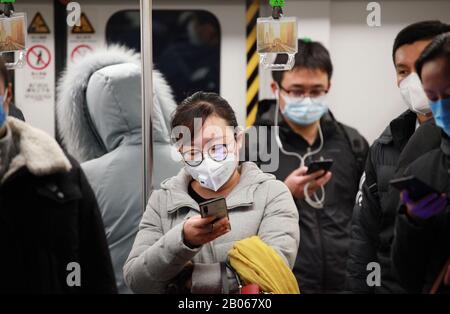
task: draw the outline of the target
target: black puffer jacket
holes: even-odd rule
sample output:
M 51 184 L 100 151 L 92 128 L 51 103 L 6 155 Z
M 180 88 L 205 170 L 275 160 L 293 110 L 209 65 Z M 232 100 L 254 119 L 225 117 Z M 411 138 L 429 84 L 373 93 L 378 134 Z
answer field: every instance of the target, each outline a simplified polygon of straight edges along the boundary
M 391 268 L 391 247 L 397 207 L 399 202 L 399 192 L 389 185 L 389 181 L 394 178 L 397 172 L 402 173 L 410 163 L 425 153 L 440 146 L 440 131 L 431 120 L 424 124 L 416 130 L 416 114 L 410 111 L 406 111 L 397 118 L 393 120 L 383 133 L 371 146 L 366 164 L 365 176 L 361 180 L 360 189 L 354 211 L 352 223 L 352 234 L 347 273 L 347 286 L 350 291 L 362 293 L 400 293 L 404 292 Z M 366 280 L 369 272 L 366 267 L 370 262 L 378 262 L 381 267 L 381 287 L 368 287 Z
M 366 140 L 355 130 L 336 121 L 330 112 L 321 119 L 321 126 L 324 137 L 324 144 L 321 151 L 307 160 L 307 163 L 320 157 L 333 159 L 334 163 L 331 169 L 333 176 L 331 180 L 325 187 L 326 199 L 324 208 L 317 210 L 303 200 L 296 200 L 296 204 L 299 211 L 300 245 L 294 269 L 301 291 L 305 293 L 333 293 L 343 291 L 345 282 L 347 255 L 349 246 L 350 226 L 355 197 L 358 190 L 358 183 L 362 173 L 362 167 L 368 148 Z M 289 152 L 294 152 L 304 155 L 307 151 L 316 149 L 319 145 L 319 138 L 311 148 L 304 139 L 293 131 L 281 117 L 279 117 L 280 137 L 284 148 Z M 299 159 L 279 152 L 279 167 L 271 172 L 280 180 L 284 181 L 288 175 L 300 166 Z M 264 101 L 259 104 L 256 126 L 274 126 L 275 105 L 274 101 Z M 259 147 L 252 148 L 253 151 L 264 151 L 263 145 L 268 147 L 268 151 L 279 150 L 274 141 L 273 130 L 269 129 L 269 137 L 265 138 L 259 138 Z M 350 143 L 359 148 L 358 156 L 354 153 L 354 148 Z M 361 166 L 358 170 L 357 158 Z
M 13 118 L 8 118 L 8 127 L 14 138 L 16 155 L 11 162 L 5 175 L 1 177 L 0 192 L 0 244 L 3 254 L 0 263 L 1 293 L 116 293 L 116 286 L 102 221 L 94 195 L 79 165 L 72 159 L 67 158 L 55 141 L 43 132 Z M 69 287 L 67 281 L 76 283 L 77 265 L 72 263 L 78 263 L 80 272 L 80 286 Z
M 444 211 L 420 224 L 413 221 L 405 214 L 405 206 L 400 206 L 395 232 L 395 237 L 392 249 L 392 262 L 401 283 L 408 292 L 417 293 L 421 292 L 429 293 L 433 284 L 450 256 L 450 205 Z M 449 171 L 450 167 L 450 138 L 443 133 L 441 148 L 431 151 L 412 163 L 403 175 L 413 175 L 438 191 L 450 195 Z M 439 293 L 450 293 L 450 286 L 441 285 Z

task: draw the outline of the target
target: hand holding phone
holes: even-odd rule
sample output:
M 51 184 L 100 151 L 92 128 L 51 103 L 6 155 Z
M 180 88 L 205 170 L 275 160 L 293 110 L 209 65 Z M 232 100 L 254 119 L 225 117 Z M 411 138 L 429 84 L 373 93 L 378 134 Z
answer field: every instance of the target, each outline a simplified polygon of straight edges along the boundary
M 441 193 L 436 190 L 420 180 L 413 176 L 406 176 L 408 177 L 399 178 L 388 181 L 392 186 L 401 191 L 405 190 L 408 191 L 409 196 L 412 201 L 416 202 L 422 199 L 431 194 L 441 195 Z
M 304 199 L 305 195 L 305 186 L 308 185 L 307 191 L 310 196 L 315 192 L 322 186 L 326 185 L 330 180 L 332 176 L 331 172 L 322 173 L 320 170 L 307 175 L 307 167 L 300 167 L 292 172 L 284 181 L 284 182 L 292 194 L 295 199 Z
M 415 219 L 422 220 L 426 220 L 444 210 L 447 205 L 448 201 L 446 196 L 430 186 L 413 176 L 409 176 L 407 177 L 395 179 L 390 181 L 390 184 L 402 192 L 402 201 L 406 206 L 408 215 Z
M 430 194 L 426 197 L 417 202 L 412 201 L 407 190 L 402 193 L 402 202 L 406 205 L 407 209 L 407 214 L 412 218 L 418 220 L 426 220 L 438 214 L 443 211 L 446 207 L 448 203 L 448 198 L 444 195 L 434 194 Z
M 199 215 L 191 217 L 184 222 L 183 229 L 183 240 L 184 244 L 191 248 L 196 248 L 200 246 L 210 242 L 223 235 L 229 232 L 230 230 L 228 218 L 223 218 L 219 220 L 212 224 L 212 221 L 216 219 L 213 216 L 209 217 L 203 218 Z
M 324 160 L 320 160 L 312 161 L 308 166 L 308 170 L 306 174 L 308 175 L 316 172 L 322 170 L 326 173 L 327 172 L 331 169 L 332 166 L 334 161 L 331 159 L 322 159 Z
M 183 228 L 183 235 L 185 244 L 192 248 L 197 247 L 212 241 L 221 236 L 229 232 L 231 229 L 228 217 L 228 211 L 225 199 L 223 198 L 219 198 L 200 203 L 199 206 L 201 215 L 192 217 L 185 222 Z

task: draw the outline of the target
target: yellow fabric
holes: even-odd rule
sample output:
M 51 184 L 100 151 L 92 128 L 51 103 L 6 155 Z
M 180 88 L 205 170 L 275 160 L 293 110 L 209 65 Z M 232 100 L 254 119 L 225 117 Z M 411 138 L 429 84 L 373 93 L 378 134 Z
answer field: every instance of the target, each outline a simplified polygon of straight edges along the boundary
M 228 253 L 230 264 L 238 274 L 244 284 L 258 284 L 262 291 L 277 294 L 298 294 L 300 293 L 296 278 L 289 267 L 273 248 L 264 243 L 258 236 L 254 236 L 236 242 L 233 247 Z

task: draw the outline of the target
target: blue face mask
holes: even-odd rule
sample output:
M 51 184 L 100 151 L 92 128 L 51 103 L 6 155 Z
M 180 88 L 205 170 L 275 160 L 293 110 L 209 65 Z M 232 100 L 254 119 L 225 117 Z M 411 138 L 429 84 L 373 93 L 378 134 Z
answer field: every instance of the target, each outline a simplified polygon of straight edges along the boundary
M 3 96 L 0 96 L 0 128 L 3 127 L 6 121 L 6 113 L 4 109 L 4 100 Z
M 282 113 L 290 120 L 299 125 L 309 125 L 319 120 L 324 114 L 328 112 L 328 107 L 324 101 L 325 97 L 312 98 L 308 97 L 304 98 L 294 98 L 283 96 L 285 103 L 285 107 Z
M 446 98 L 448 99 L 442 99 L 431 103 L 430 106 L 437 126 L 438 126 L 443 129 L 448 136 L 450 136 L 450 98 Z

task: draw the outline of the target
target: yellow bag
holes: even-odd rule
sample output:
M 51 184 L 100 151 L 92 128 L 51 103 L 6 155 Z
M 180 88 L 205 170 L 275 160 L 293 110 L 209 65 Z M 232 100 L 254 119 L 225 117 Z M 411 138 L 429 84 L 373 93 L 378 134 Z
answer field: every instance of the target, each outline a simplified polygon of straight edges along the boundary
M 238 274 L 244 285 L 251 284 L 257 284 L 262 291 L 277 294 L 300 294 L 299 288 L 295 277 L 291 270 L 285 262 L 274 249 L 266 244 L 257 236 L 254 236 L 241 240 L 235 243 L 233 247 L 228 254 L 231 266 Z

